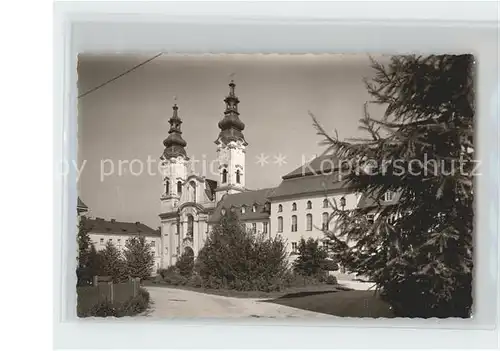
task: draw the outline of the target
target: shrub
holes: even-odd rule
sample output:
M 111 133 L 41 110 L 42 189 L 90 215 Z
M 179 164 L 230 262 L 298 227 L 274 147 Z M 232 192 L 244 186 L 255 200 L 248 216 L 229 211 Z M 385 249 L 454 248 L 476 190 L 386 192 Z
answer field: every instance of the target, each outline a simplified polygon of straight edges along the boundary
M 86 315 L 86 316 L 105 317 L 113 316 L 117 316 L 117 312 L 116 305 L 111 303 L 108 299 L 101 301 L 94 305 Z
M 195 269 L 202 279 L 205 287 L 216 288 L 226 288 L 240 290 L 268 290 L 272 287 L 278 286 L 277 282 L 282 282 L 287 271 L 288 260 L 284 242 L 280 237 L 272 238 L 247 232 L 239 221 L 236 213 L 228 212 L 213 229 L 199 253 L 195 265 Z
M 192 250 L 193 249 L 187 248 L 181 256 L 180 256 L 175 265 L 181 275 L 188 277 L 193 273 L 194 263 L 194 254 Z
M 194 274 L 188 279 L 187 284 L 189 286 L 198 288 L 203 286 L 203 281 L 201 277 L 197 274 Z
M 117 317 L 128 316 L 133 316 L 143 312 L 148 308 L 150 300 L 150 296 L 148 291 L 142 288 L 140 288 L 137 296 L 131 298 L 124 303 L 118 308 L 117 312 Z
M 179 271 L 175 266 L 172 266 L 168 268 L 163 270 L 162 270 L 160 274 L 164 283 L 177 286 L 180 285 L 185 285 L 188 281 L 188 277 L 182 275 Z
M 335 271 L 339 270 L 339 267 L 338 263 L 328 259 L 325 259 L 321 264 L 321 268 L 326 271 Z
M 309 276 L 321 274 L 323 269 L 323 263 L 327 257 L 327 251 L 319 246 L 319 241 L 312 238 L 309 238 L 306 242 L 306 240 L 302 238 L 299 243 L 298 247 L 298 251 L 299 255 L 293 264 L 294 272 Z
M 338 284 L 337 279 L 335 276 L 329 275 L 328 275 L 326 279 L 325 283 L 331 285 L 336 285 Z
M 92 316 L 97 317 L 114 317 L 133 316 L 143 312 L 148 308 L 150 301 L 149 292 L 141 287 L 136 297 L 131 297 L 122 303 L 112 303 L 107 299 L 101 301 L 91 307 L 88 311 L 80 312 L 78 313 L 79 317 L 88 317 Z

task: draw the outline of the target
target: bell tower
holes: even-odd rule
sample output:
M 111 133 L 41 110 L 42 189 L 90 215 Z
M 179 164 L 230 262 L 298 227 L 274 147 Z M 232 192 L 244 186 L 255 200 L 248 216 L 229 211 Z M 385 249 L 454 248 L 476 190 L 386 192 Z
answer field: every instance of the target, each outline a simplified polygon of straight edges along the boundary
M 163 181 L 163 189 L 161 197 L 161 207 L 162 213 L 166 213 L 176 211 L 182 200 L 182 195 L 187 175 L 187 168 L 189 159 L 184 148 L 188 145 L 182 137 L 181 127 L 182 121 L 178 114 L 178 106 L 174 103 L 173 110 L 173 114 L 169 121 L 170 127 L 168 136 L 163 143 L 165 147 L 163 153 L 160 157 Z
M 218 124 L 221 131 L 215 143 L 217 146 L 218 168 L 219 174 L 218 186 L 216 190 L 216 201 L 220 200 L 224 194 L 234 194 L 245 190 L 245 156 L 247 143 L 242 132 L 246 126 L 239 118 L 238 105 L 240 101 L 235 94 L 235 84 L 232 79 L 229 85 L 229 93 L 224 100 L 225 106 L 224 117 Z

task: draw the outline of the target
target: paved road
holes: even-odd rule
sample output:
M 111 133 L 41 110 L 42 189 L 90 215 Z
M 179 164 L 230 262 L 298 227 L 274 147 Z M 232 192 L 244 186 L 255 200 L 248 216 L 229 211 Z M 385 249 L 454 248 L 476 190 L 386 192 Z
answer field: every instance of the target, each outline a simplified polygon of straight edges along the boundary
M 146 313 L 147 316 L 155 318 L 188 318 L 192 317 L 211 318 L 251 317 L 274 318 L 301 317 L 299 318 L 333 318 L 330 315 L 298 309 L 267 302 L 259 299 L 226 297 L 178 289 L 162 287 L 146 287 L 153 302 L 151 310 Z

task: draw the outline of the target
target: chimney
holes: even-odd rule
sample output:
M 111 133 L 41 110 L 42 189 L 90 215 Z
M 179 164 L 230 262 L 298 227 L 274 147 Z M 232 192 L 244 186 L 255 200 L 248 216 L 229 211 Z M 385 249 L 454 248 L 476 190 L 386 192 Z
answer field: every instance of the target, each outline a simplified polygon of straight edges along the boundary
M 135 222 L 135 225 L 139 225 L 141 223 L 139 222 Z

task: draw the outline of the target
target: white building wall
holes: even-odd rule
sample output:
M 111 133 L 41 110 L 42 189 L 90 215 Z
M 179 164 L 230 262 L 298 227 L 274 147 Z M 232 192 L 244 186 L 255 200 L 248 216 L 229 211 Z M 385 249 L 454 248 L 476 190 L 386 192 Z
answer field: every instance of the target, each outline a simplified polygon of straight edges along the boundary
M 263 234 L 264 232 L 264 223 L 267 223 L 267 234 L 269 234 L 270 236 L 271 231 L 270 233 L 269 219 L 260 219 L 258 220 L 254 220 L 244 221 L 245 226 L 246 230 L 251 231 L 253 230 L 253 224 L 255 223 L 256 230 L 256 234 Z
M 287 242 L 287 251 L 292 255 L 292 243 L 298 243 L 302 237 L 306 240 L 310 237 L 317 239 L 321 239 L 325 238 L 322 228 L 323 218 L 323 212 L 330 214 L 333 212 L 331 207 L 323 208 L 323 202 L 326 196 L 322 195 L 311 195 L 292 197 L 285 199 L 273 199 L 271 203 L 270 226 L 273 235 L 281 235 Z M 357 205 L 357 196 L 353 193 L 347 194 L 337 194 L 327 196 L 328 200 L 333 201 L 334 198 L 340 209 L 340 199 L 343 195 L 346 200 L 346 204 L 345 209 L 354 209 Z M 308 231 L 306 217 L 307 213 L 312 215 L 312 230 Z M 297 216 L 297 231 L 292 231 L 292 215 Z M 283 217 L 283 232 L 278 232 L 278 217 Z M 333 229 L 335 224 L 332 220 L 329 224 L 329 229 Z M 312 209 L 307 209 L 307 201 L 311 201 Z M 296 212 L 291 209 L 294 202 L 297 207 Z M 282 205 L 282 212 L 278 212 L 279 205 Z
M 238 192 L 245 187 L 246 170 L 245 169 L 245 161 L 246 147 L 242 141 L 230 141 L 227 145 L 222 143 L 217 147 L 219 177 L 218 182 L 218 186 L 222 188 L 229 187 L 229 189 L 227 190 L 217 192 L 216 197 L 216 202 L 220 201 L 220 200 L 225 193 L 233 194 Z M 227 180 L 224 184 L 222 181 L 222 173 L 225 168 L 227 171 Z M 240 173 L 240 181 L 238 184 L 236 174 L 238 170 Z

